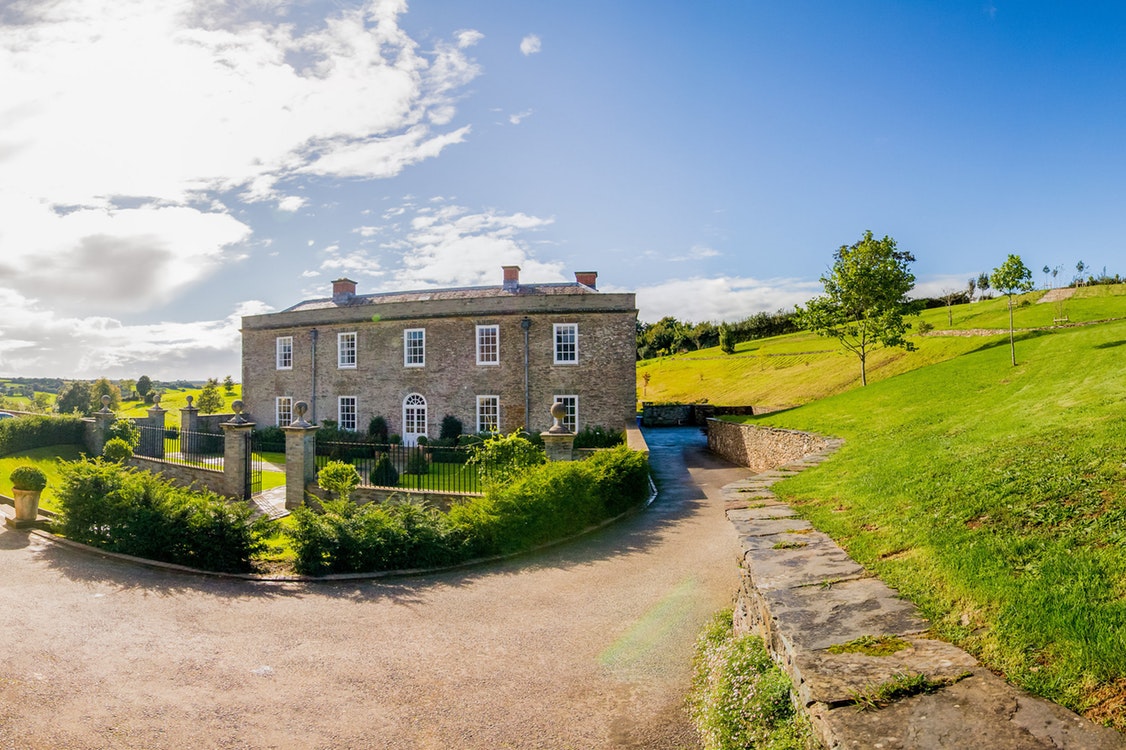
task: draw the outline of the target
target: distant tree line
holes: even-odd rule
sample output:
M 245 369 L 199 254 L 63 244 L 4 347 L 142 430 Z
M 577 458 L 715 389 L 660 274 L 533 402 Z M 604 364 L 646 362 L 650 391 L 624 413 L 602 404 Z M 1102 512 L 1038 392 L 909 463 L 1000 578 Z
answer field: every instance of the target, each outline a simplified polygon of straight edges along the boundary
M 637 359 L 642 360 L 719 346 L 727 353 L 732 353 L 737 343 L 799 331 L 793 311 L 780 310 L 774 313 L 760 312 L 737 322 L 723 322 L 718 324 L 711 322 L 692 323 L 682 322 L 671 316 L 667 316 L 654 323 L 638 322 L 636 339 Z

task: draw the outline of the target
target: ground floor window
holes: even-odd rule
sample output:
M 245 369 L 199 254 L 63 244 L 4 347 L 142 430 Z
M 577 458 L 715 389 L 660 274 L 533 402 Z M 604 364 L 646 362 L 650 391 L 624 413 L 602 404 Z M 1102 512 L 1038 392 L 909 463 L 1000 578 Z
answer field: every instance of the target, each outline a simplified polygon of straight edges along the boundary
M 427 436 L 427 406 L 425 398 L 421 394 L 412 393 L 405 398 L 403 404 L 403 439 L 405 444 L 410 445 L 416 444 L 418 438 Z
M 499 432 L 499 396 L 493 395 L 479 395 L 477 398 L 477 433 L 494 433 Z
M 357 399 L 353 396 L 340 396 L 338 399 L 338 427 L 342 430 L 356 431 L 357 427 Z
M 575 433 L 578 431 L 578 397 L 575 395 L 560 395 L 558 394 L 554 396 L 554 401 L 563 403 L 566 408 L 566 413 L 562 420 L 562 426 L 570 432 Z
M 292 407 L 293 403 L 291 397 L 276 397 L 276 420 L 275 424 L 278 426 L 289 426 L 292 422 Z

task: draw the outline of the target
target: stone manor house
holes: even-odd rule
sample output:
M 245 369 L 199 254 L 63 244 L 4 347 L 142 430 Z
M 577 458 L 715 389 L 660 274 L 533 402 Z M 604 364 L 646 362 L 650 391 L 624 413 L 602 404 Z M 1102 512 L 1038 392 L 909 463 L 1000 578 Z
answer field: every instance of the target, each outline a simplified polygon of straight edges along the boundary
M 336 420 L 341 428 L 365 432 L 371 419 L 379 415 L 409 445 L 422 436 L 437 437 L 443 416 L 458 417 L 466 432 L 509 431 L 523 427 L 534 433 L 551 427 L 550 409 L 556 400 L 566 405 L 565 427 L 574 432 L 591 425 L 620 429 L 633 422 L 636 408 L 635 364 L 636 306 L 634 293 L 599 293 L 596 272 L 577 272 L 571 283 L 520 284 L 518 266 L 503 266 L 503 285 L 357 295 L 356 282 L 345 278 L 334 281 L 332 298 L 308 300 L 280 312 L 242 318 L 242 396 L 248 416 L 260 426 L 291 424 L 297 401 L 309 403 L 308 421 Z

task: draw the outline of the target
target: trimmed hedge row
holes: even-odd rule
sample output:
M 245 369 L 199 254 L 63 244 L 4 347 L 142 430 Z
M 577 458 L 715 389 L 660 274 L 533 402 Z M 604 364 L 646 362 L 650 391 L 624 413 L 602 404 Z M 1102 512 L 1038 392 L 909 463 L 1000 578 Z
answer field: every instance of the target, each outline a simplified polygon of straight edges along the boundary
M 98 459 L 61 464 L 62 485 L 55 494 L 61 513 L 54 530 L 69 539 L 114 552 L 220 572 L 248 572 L 252 570 L 252 557 L 263 550 L 268 523 L 263 519 L 250 523 L 250 508 L 241 504 L 230 504 L 215 493 L 178 487 L 154 474 Z
M 74 444 L 83 445 L 85 425 L 81 417 L 70 415 L 63 416 L 28 415 L 9 419 L 0 420 L 0 456 L 55 445 Z
M 299 572 L 314 575 L 428 567 L 452 564 L 480 557 L 517 552 L 572 535 L 643 502 L 649 494 L 649 472 L 647 458 L 622 446 L 599 453 L 585 461 L 549 463 L 530 468 L 511 483 L 491 485 L 486 495 L 454 504 L 446 513 L 414 503 L 390 501 L 359 506 L 343 501 L 324 502 L 322 514 L 304 506 L 294 511 L 295 526 L 290 532 L 297 556 L 296 566 Z

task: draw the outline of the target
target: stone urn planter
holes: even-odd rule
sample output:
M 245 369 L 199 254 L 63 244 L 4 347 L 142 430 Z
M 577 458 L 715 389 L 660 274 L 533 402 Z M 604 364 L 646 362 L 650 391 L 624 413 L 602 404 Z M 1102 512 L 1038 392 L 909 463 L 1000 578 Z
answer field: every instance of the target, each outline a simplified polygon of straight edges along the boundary
M 46 477 L 41 470 L 33 466 L 17 466 L 8 477 L 13 484 L 13 490 L 15 510 L 15 519 L 9 524 L 17 528 L 32 526 L 38 519 L 38 511 L 41 493 L 47 482 Z

